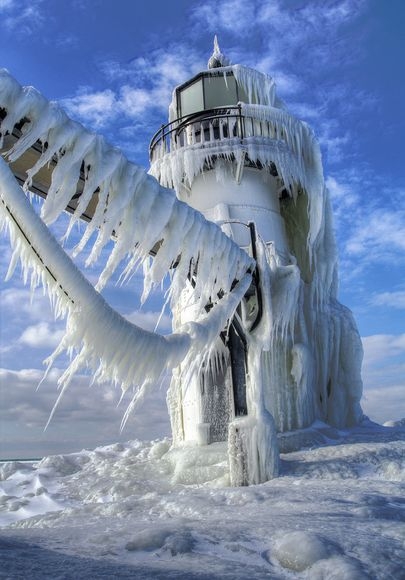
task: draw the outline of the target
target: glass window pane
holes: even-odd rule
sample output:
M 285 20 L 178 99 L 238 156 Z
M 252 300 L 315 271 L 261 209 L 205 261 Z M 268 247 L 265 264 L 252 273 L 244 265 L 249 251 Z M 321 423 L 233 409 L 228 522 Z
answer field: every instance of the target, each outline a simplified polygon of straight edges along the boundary
M 180 93 L 180 116 L 184 116 L 200 111 L 204 109 L 202 83 L 200 79 L 183 89 Z
M 209 109 L 224 106 L 234 106 L 237 104 L 236 83 L 233 76 L 227 75 L 226 81 L 223 75 L 220 76 L 208 76 L 204 78 L 205 109 Z
M 239 83 L 237 87 L 238 97 L 238 101 L 246 103 L 249 103 L 249 99 L 247 94 L 244 89 Z M 249 104 L 257 104 L 257 99 L 254 97 L 253 96 Z

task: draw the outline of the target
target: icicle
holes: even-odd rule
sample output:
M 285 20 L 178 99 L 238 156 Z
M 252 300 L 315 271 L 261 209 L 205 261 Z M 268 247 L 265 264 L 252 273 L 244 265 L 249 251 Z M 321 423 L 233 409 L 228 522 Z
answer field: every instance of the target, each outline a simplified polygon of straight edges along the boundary
M 51 163 L 52 181 L 40 215 L 49 223 L 55 220 L 75 194 L 81 171 L 85 177 L 82 195 L 68 227 L 67 234 L 97 191 L 98 201 L 94 214 L 75 250 L 76 254 L 84 248 L 95 230 L 97 235 L 86 264 L 94 263 L 113 234 L 116 239 L 115 246 L 100 276 L 98 287 L 102 288 L 124 259 L 124 278 L 130 278 L 137 266 L 149 259 L 149 252 L 156 246 L 159 252 L 154 266 L 147 268 L 143 300 L 155 285 L 161 283 L 174 262 L 178 261 L 169 292 L 170 302 L 176 304 L 196 265 L 205 272 L 227 273 L 208 278 L 209 285 L 197 284 L 201 302 L 211 296 L 223 296 L 221 300 L 215 301 L 214 308 L 193 326 L 166 337 L 147 332 L 131 324 L 114 312 L 74 266 L 33 210 L 4 161 L 0 159 L 0 188 L 3 219 L 9 230 L 14 249 L 9 271 L 10 276 L 18 261 L 22 263 L 24 280 L 31 278 L 32 289 L 41 281 L 50 296 L 56 316 L 67 315 L 67 330 L 62 342 L 48 360 L 49 367 L 64 350 L 72 354 L 72 361 L 59 380 L 62 395 L 76 372 L 87 365 L 94 369 L 96 381 L 117 381 L 124 390 L 138 385 L 133 404 L 149 383 L 155 382 L 165 369 L 177 366 L 191 348 L 196 352 L 204 352 L 218 335 L 236 307 L 235 300 L 241 300 L 241 288 L 245 291 L 250 282 L 249 270 L 254 262 L 213 224 L 206 221 L 203 216 L 176 198 L 173 192 L 162 187 L 142 169 L 130 163 L 101 139 L 71 120 L 53 103 L 49 103 L 33 89 L 22 89 L 4 70 L 0 74 L 0 106 L 8 112 L 0 127 L 1 135 L 12 132 L 15 123 L 24 118 L 29 122 L 23 127 L 23 135 L 3 156 L 15 160 L 37 141 L 46 144 L 32 168 L 27 168 L 26 190 L 42 166 Z M 219 256 L 212 245 L 213 238 L 222 250 Z M 231 284 L 239 280 L 239 284 L 231 291 Z

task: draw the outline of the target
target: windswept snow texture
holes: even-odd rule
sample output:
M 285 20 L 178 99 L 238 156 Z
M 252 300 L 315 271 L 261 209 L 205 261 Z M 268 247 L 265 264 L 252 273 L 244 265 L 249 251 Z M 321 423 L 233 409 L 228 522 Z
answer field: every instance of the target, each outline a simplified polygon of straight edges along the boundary
M 56 104 L 49 102 L 31 87 L 21 87 L 4 69 L 0 73 L 0 108 L 5 115 L 0 127 L 0 150 L 6 137 L 18 124 L 22 135 L 3 156 L 10 165 L 17 160 L 33 145 L 40 145 L 41 151 L 38 159 L 32 167 L 26 167 L 27 178 L 22 189 L 27 193 L 37 172 L 48 165 L 52 168 L 52 180 L 39 219 L 4 161 L 0 159 L 0 219 L 9 232 L 14 252 L 9 271 L 9 277 L 20 260 L 27 281 L 30 275 L 32 289 L 41 283 L 49 294 L 57 316 L 67 315 L 66 334 L 58 347 L 48 360 L 49 365 L 65 350 L 72 356 L 72 362 L 60 380 L 61 395 L 74 374 L 88 365 L 94 372 L 95 381 L 115 381 L 124 390 L 137 385 L 133 403 L 141 396 L 148 385 L 156 381 L 165 368 L 174 368 L 189 354 L 190 360 L 208 348 L 224 327 L 250 284 L 250 270 L 253 260 L 216 226 L 186 204 L 178 200 L 173 192 L 163 187 L 141 168 L 128 162 L 120 152 L 107 144 L 102 138 L 85 130 L 81 125 L 70 120 Z M 108 306 L 98 293 L 121 264 L 123 281 L 129 280 L 141 264 L 145 272 L 142 302 L 146 299 L 150 291 L 170 273 L 169 303 L 173 306 L 197 269 L 210 273 L 192 292 L 193 301 L 200 305 L 200 315 L 184 329 L 175 328 L 176 333 L 166 337 L 147 332 L 126 321 Z M 91 265 L 98 260 L 103 249 L 113 235 L 116 241 L 102 272 L 95 290 L 75 267 L 45 226 L 55 221 L 74 197 L 81 173 L 84 178 L 84 188 L 70 222 L 66 237 L 96 194 L 97 200 L 95 212 L 74 252 L 81 252 L 91 241 L 92 245 L 86 264 Z M 207 314 L 203 307 L 211 300 L 215 307 Z M 149 255 L 153 248 L 159 248 L 153 261 Z
M 39 580 L 43 578 L 160 578 L 219 580 L 273 579 L 348 580 L 382 580 L 403 578 L 405 509 L 405 427 L 381 427 L 367 422 L 352 430 L 341 432 L 319 423 L 312 428 L 282 436 L 279 447 L 297 450 L 282 453 L 280 477 L 262 485 L 240 488 L 228 488 L 226 448 L 221 442 L 201 448 L 170 449 L 170 440 L 149 443 L 134 441 L 68 455 L 46 457 L 36 464 L 15 462 L 0 463 L 0 577 Z

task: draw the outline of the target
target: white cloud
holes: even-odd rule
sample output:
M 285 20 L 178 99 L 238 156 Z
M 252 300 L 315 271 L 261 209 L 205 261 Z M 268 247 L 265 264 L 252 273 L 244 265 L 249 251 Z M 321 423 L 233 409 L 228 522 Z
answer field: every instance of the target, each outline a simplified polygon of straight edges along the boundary
M 395 385 L 366 389 L 362 401 L 362 407 L 365 414 L 372 420 L 382 424 L 388 421 L 396 421 L 405 418 L 405 384 L 397 384 Z
M 6 13 L 4 18 L 2 19 L 2 23 L 6 29 L 20 36 L 30 35 L 37 31 L 44 24 L 45 20 L 42 9 L 43 0 L 22 0 L 16 1 L 4 0 L 0 0 L 0 11 L 4 11 Z
M 326 1 L 314 4 L 306 3 L 302 6 L 292 9 L 281 2 L 276 0 L 264 3 L 260 0 L 226 0 L 219 3 L 214 0 L 208 0 L 192 10 L 192 21 L 195 31 L 204 26 L 213 33 L 225 32 L 239 39 L 251 35 L 262 40 L 262 50 L 271 55 L 274 63 L 283 63 L 283 69 L 291 64 L 294 55 L 300 52 L 302 60 L 316 62 L 317 66 L 324 65 L 330 67 L 336 57 L 336 51 L 338 47 L 337 32 L 342 25 L 356 18 L 362 11 L 365 0 Z
M 347 210 L 347 208 L 358 205 L 359 199 L 359 195 L 350 188 L 349 184 L 340 182 L 333 176 L 328 176 L 325 182 L 331 196 L 332 200 L 336 201 L 339 209 Z
M 362 337 L 364 350 L 363 371 L 362 371 L 364 386 L 362 405 L 364 411 L 372 419 L 382 423 L 389 420 L 396 420 L 405 417 L 405 334 L 397 335 L 380 334 Z
M 348 131 L 343 135 L 336 135 L 334 130 L 330 131 L 329 127 L 329 123 L 322 123 L 322 130 L 318 136 L 319 142 L 326 152 L 328 163 L 337 163 L 344 159 L 346 147 L 350 140 L 350 135 Z
M 215 32 L 223 30 L 242 36 L 249 34 L 253 23 L 257 22 L 256 17 L 256 2 L 251 0 L 226 0 L 219 2 L 207 1 L 193 9 L 193 21 L 197 21 L 204 26 L 208 26 L 209 30 Z
M 135 59 L 128 64 L 123 65 L 115 61 L 106 61 L 100 64 L 100 68 L 112 87 L 106 90 L 98 91 L 83 87 L 79 88 L 76 95 L 63 99 L 61 102 L 71 115 L 96 129 L 114 122 L 120 123 L 119 131 L 123 134 L 133 129 L 136 123 L 136 135 L 138 142 L 143 128 L 148 130 L 148 140 L 166 116 L 172 93 L 174 87 L 184 81 L 199 69 L 200 60 L 194 49 L 190 49 L 186 44 L 175 44 L 168 47 L 164 50 L 158 49 L 153 51 L 144 57 Z M 124 125 L 130 121 L 130 126 Z
M 397 335 L 378 334 L 365 337 L 362 337 L 362 340 L 364 348 L 364 367 L 366 372 L 380 364 L 381 362 L 401 354 L 405 355 L 405 334 Z
M 380 207 L 370 209 L 368 212 L 363 214 L 363 218 L 352 231 L 346 243 L 346 251 L 351 254 L 357 256 L 363 256 L 369 260 L 389 260 L 392 258 L 396 259 L 397 252 L 404 255 L 405 245 L 404 225 L 405 221 L 405 211 L 398 208 L 393 209 Z
M 376 293 L 372 295 L 370 300 L 370 304 L 375 306 L 390 307 L 401 310 L 405 308 L 405 291 L 395 291 L 393 292 L 388 292 Z
M 145 329 L 150 331 L 154 331 L 160 316 L 160 312 L 148 311 L 136 310 L 125 316 L 126 319 L 135 324 Z M 172 328 L 171 323 L 171 317 L 168 313 L 164 313 L 160 321 L 157 331 L 162 334 L 166 334 L 171 332 Z
M 96 127 L 100 127 L 107 122 L 109 122 L 118 114 L 116 97 L 113 91 L 109 89 L 102 91 L 91 92 L 88 88 L 80 88 L 76 96 L 61 100 L 61 105 L 72 115 L 81 119 L 85 119 L 90 124 Z
M 41 370 L 29 368 L 18 371 L 0 369 L 0 421 L 2 428 L 2 436 L 1 457 L 25 457 L 42 456 L 46 454 L 69 452 L 132 438 L 151 439 L 168 435 L 170 430 L 167 408 L 165 399 L 168 379 L 161 388 L 157 386 L 136 411 L 132 413 L 123 432 L 120 432 L 120 423 L 131 394 L 117 407 L 121 393 L 120 389 L 107 385 L 97 385 L 89 387 L 91 376 L 76 376 L 65 393 L 52 421 L 45 432 L 43 431 L 58 394 L 56 382 L 63 371 L 54 367 L 37 391 L 36 387 L 44 375 Z
M 64 331 L 46 322 L 41 322 L 37 324 L 27 327 L 21 335 L 18 342 L 33 348 L 55 348 L 60 342 L 64 334 Z
M 144 114 L 146 110 L 161 106 L 160 99 L 156 102 L 154 98 L 155 94 L 155 90 L 148 90 L 141 88 L 131 87 L 126 85 L 121 88 L 118 105 L 123 114 L 127 115 L 128 117 L 135 118 Z M 168 101 L 166 99 L 166 107 Z
M 43 320 L 44 316 L 51 313 L 50 308 L 46 308 L 48 301 L 46 297 L 42 295 L 40 291 L 33 294 L 29 288 L 23 287 L 8 287 L 0 293 L 1 301 L 1 307 L 3 312 L 8 312 L 17 317 L 23 315 L 26 321 L 28 315 L 31 320 Z
M 354 166 L 349 171 L 341 170 L 339 175 L 333 174 L 327 177 L 326 184 L 330 192 L 334 211 L 334 221 L 338 240 L 342 276 L 349 280 L 364 278 L 365 271 L 390 265 L 392 276 L 400 275 L 399 268 L 404 263 L 405 253 L 405 196 L 402 188 L 387 188 L 384 176 L 379 175 L 366 166 Z M 396 297 L 401 305 L 401 295 L 393 296 L 393 301 L 389 305 L 387 292 L 392 293 L 390 287 L 380 293 L 385 295 L 375 299 L 382 305 L 384 300 L 387 305 L 393 306 Z M 370 291 L 365 299 L 370 304 Z M 393 284 L 400 284 L 396 279 Z

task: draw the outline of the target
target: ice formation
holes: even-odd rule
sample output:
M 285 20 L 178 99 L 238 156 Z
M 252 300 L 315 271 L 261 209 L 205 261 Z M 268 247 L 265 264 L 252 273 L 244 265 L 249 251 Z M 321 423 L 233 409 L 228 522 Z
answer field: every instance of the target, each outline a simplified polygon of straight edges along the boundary
M 31 87 L 22 87 L 3 69 L 0 78 L 0 107 L 3 119 L 0 127 L 3 155 L 17 175 L 14 165 L 33 145 L 40 144 L 39 157 L 33 165 L 24 165 L 27 176 L 21 190 L 6 162 L 0 158 L 1 220 L 8 229 L 14 251 L 8 274 L 9 278 L 20 259 L 26 280 L 31 276 L 32 289 L 41 283 L 49 293 L 56 315 L 66 315 L 66 333 L 60 344 L 48 360 L 48 368 L 64 350 L 71 355 L 71 362 L 60 380 L 61 395 L 75 373 L 88 365 L 93 371 L 95 381 L 114 381 L 125 390 L 137 386 L 133 403 L 142 395 L 147 386 L 155 382 L 164 370 L 178 365 L 187 355 L 190 361 L 205 351 L 227 323 L 250 284 L 253 260 L 216 226 L 186 204 L 176 199 L 174 193 L 161 186 L 141 168 L 128 162 L 122 154 L 69 118 L 55 103 L 50 103 Z M 201 305 L 199 317 L 171 335 L 163 336 L 143 330 L 125 320 L 110 307 L 98 292 L 124 260 L 122 278 L 129 279 L 139 265 L 143 263 L 145 274 L 143 299 L 171 270 L 170 303 L 175 304 L 197 268 L 205 273 L 204 284 L 200 283 L 191 292 L 194 301 Z M 116 241 L 95 289 L 78 270 L 45 225 L 53 222 L 75 196 L 81 172 L 84 173 L 84 186 L 71 218 L 67 234 L 92 202 L 93 195 L 98 196 L 94 212 L 74 253 L 81 252 L 94 232 L 98 232 L 86 264 L 92 264 L 99 258 L 101 251 L 113 235 Z M 48 165 L 52 170 L 51 182 L 41 212 L 41 218 L 36 215 L 23 191 L 28 192 L 37 173 Z M 21 134 L 9 149 L 7 144 L 17 124 Z M 209 300 L 213 307 L 208 314 L 203 307 Z M 152 249 L 157 253 L 150 263 L 149 254 Z
M 205 440 L 221 440 L 227 427 L 231 473 L 234 482 L 258 483 L 277 473 L 277 446 L 275 433 L 306 427 L 318 419 L 338 427 L 357 424 L 362 418 L 360 402 L 362 387 L 360 371 L 362 358 L 361 342 L 352 315 L 337 299 L 337 259 L 330 202 L 324 181 L 320 149 L 312 131 L 307 124 L 294 118 L 277 97 L 273 78 L 241 65 L 225 66 L 216 45 L 210 68 L 175 89 L 169 111 L 169 123 L 151 142 L 151 173 L 164 185 L 175 188 L 178 196 L 216 222 L 247 251 L 252 252 L 252 243 L 237 231 L 237 223 L 255 221 L 257 234 L 256 251 L 263 311 L 260 323 L 252 331 L 240 312 L 236 313 L 245 342 L 246 404 L 243 410 L 232 410 L 233 400 L 224 401 L 218 393 L 221 386 L 231 391 L 233 380 L 226 371 L 235 364 L 224 351 L 221 343 L 216 344 L 224 367 L 220 372 L 207 367 L 194 381 L 194 396 L 189 395 L 190 386 L 185 387 L 179 374 L 172 382 L 169 398 L 174 438 L 179 442 L 201 437 Z M 181 305 L 174 310 L 175 321 L 193 316 L 193 309 L 187 314 Z M 232 78 L 247 102 L 235 102 L 231 86 Z M 200 111 L 193 112 L 193 102 L 201 85 Z M 217 397 L 217 411 L 207 412 L 208 400 Z M 190 109 L 188 116 L 183 114 L 183 107 Z M 217 423 L 226 424 L 221 433 Z M 247 298 L 242 308 L 249 309 Z
M 170 441 L 142 442 L 135 440 L 71 454 L 45 457 L 39 462 L 0 461 L 0 516 L 1 574 L 4 578 L 77 578 L 84 580 L 99 578 L 223 578 L 260 580 L 264 578 L 350 580 L 402 578 L 405 553 L 404 539 L 405 427 L 380 427 L 365 421 L 361 426 L 342 432 L 321 423 L 301 434 L 308 436 L 306 448 L 283 454 L 283 477 L 260 487 L 230 488 L 227 473 L 225 443 L 187 449 L 195 457 L 179 475 L 179 449 L 169 449 Z M 7 444 L 4 449 L 12 456 L 13 451 Z
M 56 312 L 67 315 L 67 332 L 48 363 L 66 349 L 73 360 L 61 379 L 62 393 L 75 371 L 89 364 L 97 381 L 114 380 L 124 389 L 137 384 L 133 404 L 167 367 L 174 370 L 168 397 L 174 447 L 227 441 L 231 482 L 236 485 L 264 482 L 278 474 L 278 433 L 304 428 L 318 419 L 336 427 L 355 425 L 361 420 L 361 342 L 351 313 L 337 301 L 337 260 L 330 203 L 324 182 L 320 149 L 310 127 L 293 117 L 278 98 L 273 79 L 245 66 L 228 64 L 216 43 L 208 69 L 174 90 L 168 124 L 151 139 L 151 174 L 128 162 L 119 152 L 69 119 L 55 103 L 49 103 L 32 88 L 23 88 L 3 70 L 0 77 L 1 144 L 6 161 L 0 162 L 1 211 L 15 249 L 10 273 L 19 259 L 34 288 L 41 281 L 53 299 Z M 139 329 L 115 313 L 98 293 L 122 263 L 122 280 L 128 280 L 141 264 L 145 273 L 143 299 L 170 272 L 168 301 L 173 313 L 173 334 L 165 337 Z M 46 228 L 68 207 L 72 214 L 66 236 L 80 217 L 90 220 L 74 253 L 79 253 L 94 239 L 87 264 L 95 263 L 112 236 L 114 245 L 94 290 L 72 263 Z M 51 174 L 40 218 L 35 215 L 24 192 L 35 191 L 36 179 L 46 168 Z M 37 151 L 34 161 L 24 156 L 33 148 Z M 22 179 L 18 163 L 22 161 L 26 174 Z M 11 172 L 24 183 L 21 191 Z

